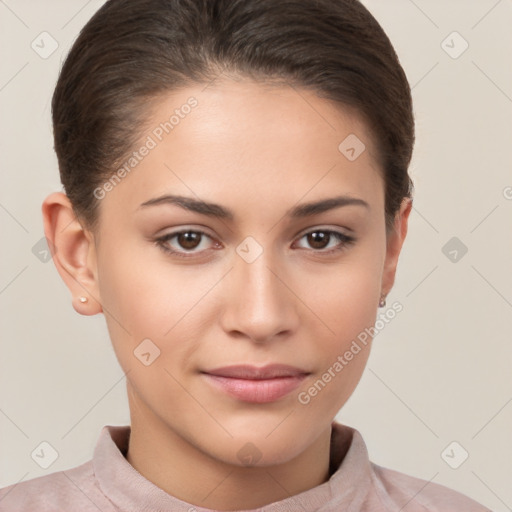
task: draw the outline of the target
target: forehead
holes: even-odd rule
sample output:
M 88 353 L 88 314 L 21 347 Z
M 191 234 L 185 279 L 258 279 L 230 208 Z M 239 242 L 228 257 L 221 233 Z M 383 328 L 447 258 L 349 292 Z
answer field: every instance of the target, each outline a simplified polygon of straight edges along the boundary
M 366 196 L 366 200 L 375 201 L 382 195 L 382 184 L 370 132 L 355 112 L 318 97 L 315 93 L 288 84 L 272 85 L 243 80 L 219 79 L 212 84 L 192 86 L 161 97 L 152 104 L 139 145 L 149 147 L 144 156 L 139 157 L 120 184 L 109 195 L 109 202 L 116 199 L 133 208 L 157 195 L 174 193 L 214 200 L 229 195 L 233 206 L 238 198 L 240 203 L 248 206 L 253 203 L 261 208 L 263 197 L 267 205 L 277 201 L 287 208 L 301 198 L 310 199 L 335 192 Z M 353 153 L 345 153 L 353 147 L 360 155 L 353 159 Z
M 312 156 L 316 160 L 319 153 L 339 157 L 338 144 L 349 135 L 356 133 L 365 144 L 369 153 L 373 153 L 371 135 L 354 108 L 340 105 L 319 97 L 315 92 L 285 83 L 274 84 L 243 80 L 219 79 L 205 86 L 197 86 L 176 92 L 158 101 L 150 117 L 150 126 L 155 126 L 169 118 L 169 113 L 183 109 L 189 98 L 193 97 L 197 104 L 188 114 L 180 117 L 179 122 L 173 129 L 173 134 L 180 143 L 191 144 L 198 142 L 210 145 L 209 151 L 217 151 L 226 158 L 225 148 L 231 143 L 231 152 L 252 151 L 261 159 L 267 155 L 272 159 L 277 154 L 286 154 L 289 160 Z

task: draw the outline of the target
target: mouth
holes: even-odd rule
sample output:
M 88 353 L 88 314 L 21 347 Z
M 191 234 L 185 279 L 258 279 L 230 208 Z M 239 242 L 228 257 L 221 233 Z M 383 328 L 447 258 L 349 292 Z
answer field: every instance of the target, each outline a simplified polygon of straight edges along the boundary
M 292 366 L 279 364 L 273 364 L 262 367 L 247 365 L 238 365 L 219 368 L 201 372 L 207 382 L 214 388 L 232 397 L 242 401 L 256 403 L 267 403 L 276 401 L 286 396 L 298 387 L 310 372 Z

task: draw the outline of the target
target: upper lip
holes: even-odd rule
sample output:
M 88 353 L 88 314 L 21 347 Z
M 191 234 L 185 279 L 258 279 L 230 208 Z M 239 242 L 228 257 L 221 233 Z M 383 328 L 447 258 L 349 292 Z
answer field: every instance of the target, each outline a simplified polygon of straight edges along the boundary
M 259 380 L 283 377 L 295 377 L 308 374 L 309 372 L 293 366 L 281 364 L 271 364 L 261 367 L 249 365 L 235 365 L 217 368 L 203 372 L 211 375 L 243 379 L 250 379 Z

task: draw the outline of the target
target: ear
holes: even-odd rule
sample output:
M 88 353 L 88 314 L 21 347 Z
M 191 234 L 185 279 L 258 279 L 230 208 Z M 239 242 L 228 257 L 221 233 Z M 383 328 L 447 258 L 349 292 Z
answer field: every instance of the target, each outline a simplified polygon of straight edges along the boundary
M 402 202 L 399 212 L 396 214 L 393 228 L 387 238 L 386 256 L 384 266 L 381 289 L 381 294 L 385 296 L 389 293 L 394 283 L 397 265 L 402 246 L 406 237 L 408 226 L 408 221 L 409 215 L 412 209 L 412 199 L 406 197 Z
M 101 302 L 97 277 L 96 249 L 93 234 L 82 227 L 73 210 L 69 199 L 63 192 L 57 192 L 49 195 L 43 202 L 42 207 L 44 230 L 49 245 L 53 250 L 53 260 L 59 273 L 72 295 L 72 303 L 75 310 L 82 315 L 92 315 L 102 312 Z M 81 302 L 80 297 L 87 297 L 87 302 Z

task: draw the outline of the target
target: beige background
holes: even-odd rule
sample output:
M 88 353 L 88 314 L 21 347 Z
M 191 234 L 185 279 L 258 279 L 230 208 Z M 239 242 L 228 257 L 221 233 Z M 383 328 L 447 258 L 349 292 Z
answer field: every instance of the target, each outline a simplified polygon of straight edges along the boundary
M 411 172 L 417 188 L 408 237 L 400 260 L 396 284 L 388 299 L 388 305 L 398 299 L 405 309 L 377 335 L 369 364 L 359 386 L 337 418 L 361 431 L 375 463 L 455 488 L 497 511 L 512 511 L 512 377 L 512 62 L 512 2 L 508 0 L 363 0 L 393 41 L 413 89 L 417 127 L 417 142 Z M 4 243 L 0 276 L 1 342 L 0 373 L 0 487 L 71 467 L 90 459 L 102 425 L 129 423 L 123 375 L 111 349 L 103 317 L 82 317 L 74 312 L 68 292 L 50 261 L 44 263 L 31 251 L 43 236 L 40 203 L 49 192 L 61 189 L 51 133 L 50 100 L 61 61 L 83 25 L 101 5 L 103 1 L 7 0 L 0 2 L 0 90 L 1 130 L 0 221 Z M 39 468 L 30 454 L 43 440 L 49 442 L 58 451 L 58 459 L 47 469 Z M 440 454 L 454 440 L 470 454 L 458 469 L 451 469 Z M 30 46 L 42 31 L 48 31 L 60 46 L 44 60 Z M 452 262 L 443 249 L 453 236 L 469 250 Z M 470 46 L 463 54 L 453 59 L 443 47 L 453 54 L 462 50 L 463 40 L 450 34 L 456 30 Z M 449 453 L 456 462 L 462 449 L 458 447 Z

